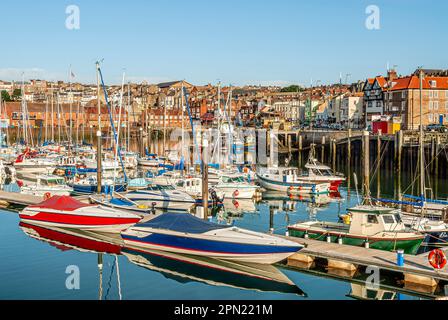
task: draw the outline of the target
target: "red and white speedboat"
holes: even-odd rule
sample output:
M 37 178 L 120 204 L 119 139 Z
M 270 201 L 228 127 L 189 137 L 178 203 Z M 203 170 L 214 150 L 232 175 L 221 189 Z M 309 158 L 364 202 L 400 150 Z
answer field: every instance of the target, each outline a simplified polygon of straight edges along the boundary
M 83 203 L 69 196 L 55 196 L 39 204 L 29 206 L 22 211 L 19 215 L 22 221 L 45 226 L 72 228 L 84 230 L 91 230 L 104 232 L 117 233 L 128 228 L 141 220 L 141 216 L 128 212 L 98 205 L 92 205 Z

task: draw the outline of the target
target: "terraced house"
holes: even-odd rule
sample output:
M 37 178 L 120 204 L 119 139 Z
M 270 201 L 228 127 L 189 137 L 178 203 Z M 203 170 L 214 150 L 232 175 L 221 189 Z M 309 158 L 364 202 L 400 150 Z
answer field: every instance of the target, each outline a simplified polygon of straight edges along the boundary
M 385 84 L 384 91 L 384 114 L 392 117 L 401 118 L 402 128 L 407 130 L 418 129 L 420 122 L 420 78 L 419 80 L 418 69 L 415 73 L 409 76 L 392 79 Z M 424 70 L 424 77 L 422 83 L 422 122 L 423 126 L 440 123 L 443 124 L 448 124 L 448 77 L 444 71 L 428 70 Z

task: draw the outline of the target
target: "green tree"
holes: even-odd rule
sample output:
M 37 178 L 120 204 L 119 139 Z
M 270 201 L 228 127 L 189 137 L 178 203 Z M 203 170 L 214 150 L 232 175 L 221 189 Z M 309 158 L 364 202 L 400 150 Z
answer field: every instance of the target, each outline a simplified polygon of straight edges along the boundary
M 281 91 L 282 92 L 298 92 L 303 91 L 303 88 L 298 85 L 290 85 L 290 86 L 282 88 Z
M 12 95 L 12 99 L 15 100 L 19 100 L 19 99 L 22 95 L 21 89 L 17 89 L 19 88 L 15 89 L 14 90 Z
M 11 101 L 11 98 L 9 94 L 6 90 L 2 90 L 4 91 L 1 91 L 1 97 L 2 101 L 7 101 L 5 102 Z

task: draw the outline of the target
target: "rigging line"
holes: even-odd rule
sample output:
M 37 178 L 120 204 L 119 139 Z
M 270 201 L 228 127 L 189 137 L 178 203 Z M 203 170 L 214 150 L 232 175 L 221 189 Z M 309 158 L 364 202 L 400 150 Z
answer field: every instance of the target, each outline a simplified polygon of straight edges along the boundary
M 115 136 L 117 138 L 117 134 L 115 128 L 114 122 L 112 116 L 111 109 L 108 97 L 107 90 L 106 90 L 103 78 L 102 72 L 100 67 L 98 65 L 98 70 L 100 77 L 101 81 L 101 85 L 103 90 L 106 102 L 107 107 L 108 109 L 111 126 L 111 131 L 112 129 Z M 119 145 L 117 145 L 118 153 L 125 180 L 127 182 L 128 179 L 121 154 L 121 149 Z
M 375 176 L 376 178 L 377 172 L 379 169 L 382 161 L 385 156 L 386 152 L 387 152 L 390 141 L 387 141 L 387 142 L 383 149 L 380 153 L 380 158 L 375 160 L 374 165 L 374 170 L 371 176 L 370 182 L 369 183 L 369 187 L 372 183 Z
M 425 167 L 425 172 L 433 162 L 437 156 L 438 157 L 442 152 L 442 149 L 446 154 L 446 150 L 445 149 L 448 145 L 448 143 L 443 145 L 443 148 L 440 148 L 439 152 L 435 155 L 434 159 L 431 160 Z M 412 186 L 415 183 L 418 178 L 419 177 L 416 177 L 411 183 Z M 410 186 L 406 189 L 405 188 L 404 194 L 408 189 L 409 191 Z M 416 174 L 417 175 L 417 171 Z M 420 157 L 419 158 L 420 160 Z M 424 162 L 424 159 L 423 160 Z
M 379 159 L 375 159 L 375 161 L 373 164 L 374 169 L 370 179 L 369 185 L 372 184 L 374 177 L 376 177 L 378 170 L 380 169 L 381 163 L 382 162 L 388 148 L 390 141 L 387 141 L 387 142 L 383 149 L 381 146 L 382 151 L 380 153 L 380 157 Z
M 108 285 L 104 299 L 107 300 L 109 292 L 110 292 L 111 286 L 112 275 L 113 275 L 115 267 L 115 264 L 112 264 L 112 266 L 109 278 Z
M 120 275 L 118 260 L 118 256 L 116 254 L 115 256 L 115 261 L 117 273 L 117 281 L 118 289 L 119 299 L 122 300 L 121 284 Z

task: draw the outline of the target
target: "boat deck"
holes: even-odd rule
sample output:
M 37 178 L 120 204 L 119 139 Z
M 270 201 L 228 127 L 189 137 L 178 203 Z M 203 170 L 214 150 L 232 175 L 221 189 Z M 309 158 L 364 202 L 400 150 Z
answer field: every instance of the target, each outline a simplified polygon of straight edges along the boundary
M 329 261 L 337 261 L 357 267 L 361 266 L 365 267 L 372 266 L 377 267 L 381 270 L 386 270 L 399 273 L 410 276 L 422 277 L 427 279 L 431 279 L 436 282 L 441 281 L 448 281 L 448 266 L 439 271 L 432 268 L 427 259 L 428 253 L 417 255 L 404 254 L 404 267 L 397 266 L 397 253 L 360 247 L 331 243 L 315 240 L 290 237 L 282 237 L 286 239 L 306 246 L 298 253 L 302 256 L 306 256 L 312 259 L 317 258 L 325 259 Z M 301 260 L 297 255 L 293 255 L 288 261 L 288 265 L 293 265 L 296 259 Z M 447 252 L 448 248 L 444 248 L 443 251 Z
M 24 206 L 33 205 L 40 203 L 44 200 L 43 199 L 42 197 L 30 195 L 19 193 L 0 191 L 0 202 L 3 202 L 12 205 L 20 205 Z M 80 201 L 88 203 L 90 201 L 89 200 L 88 196 L 81 196 L 77 197 L 73 197 Z

